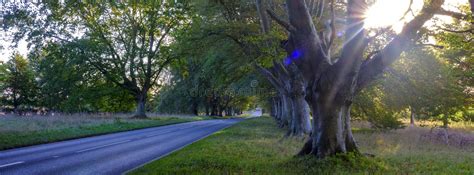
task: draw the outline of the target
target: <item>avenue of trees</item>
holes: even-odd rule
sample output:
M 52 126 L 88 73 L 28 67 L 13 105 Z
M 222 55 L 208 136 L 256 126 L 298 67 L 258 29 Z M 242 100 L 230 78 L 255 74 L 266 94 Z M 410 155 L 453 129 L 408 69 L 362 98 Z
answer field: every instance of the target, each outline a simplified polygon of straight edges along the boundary
M 5 39 L 15 44 L 25 39 L 31 47 L 26 57 L 16 53 L 0 66 L 1 107 L 18 113 L 22 110 L 38 110 L 66 112 L 134 112 L 133 118 L 146 118 L 145 112 L 154 111 L 162 113 L 222 116 L 238 115 L 247 110 L 262 106 L 277 122 L 278 126 L 287 129 L 287 136 L 308 137 L 299 155 L 311 154 L 321 158 L 339 153 L 358 152 L 357 143 L 352 135 L 351 120 L 367 120 L 377 129 L 392 129 L 403 127 L 400 118 L 408 118 L 413 126 L 420 120 L 438 120 L 448 127 L 450 121 L 474 121 L 473 108 L 473 61 L 474 56 L 472 3 L 460 7 L 457 12 L 444 9 L 445 0 L 427 0 L 419 12 L 408 9 L 404 16 L 413 15 L 398 33 L 390 27 L 370 29 L 364 27 L 365 13 L 373 1 L 359 0 L 333 1 L 317 0 L 198 0 L 194 1 L 160 1 L 120 3 L 116 2 L 92 3 L 70 1 L 63 3 L 58 2 L 7 4 L 2 7 L 3 32 L 12 37 Z M 455 21 L 451 24 L 445 24 L 436 19 L 440 16 L 448 16 Z

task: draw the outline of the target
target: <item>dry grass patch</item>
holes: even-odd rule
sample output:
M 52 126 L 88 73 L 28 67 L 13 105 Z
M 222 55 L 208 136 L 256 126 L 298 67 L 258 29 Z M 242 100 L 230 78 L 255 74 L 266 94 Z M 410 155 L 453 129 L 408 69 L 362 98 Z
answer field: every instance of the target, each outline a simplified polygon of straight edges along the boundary
M 123 117 L 108 117 L 93 115 L 65 115 L 61 116 L 0 116 L 0 150 L 32 145 L 52 142 L 85 137 L 123 131 L 146 128 L 199 120 L 210 119 L 209 117 L 186 117 L 182 116 L 174 117 L 153 117 L 149 119 L 142 120 L 134 119 L 130 119 Z

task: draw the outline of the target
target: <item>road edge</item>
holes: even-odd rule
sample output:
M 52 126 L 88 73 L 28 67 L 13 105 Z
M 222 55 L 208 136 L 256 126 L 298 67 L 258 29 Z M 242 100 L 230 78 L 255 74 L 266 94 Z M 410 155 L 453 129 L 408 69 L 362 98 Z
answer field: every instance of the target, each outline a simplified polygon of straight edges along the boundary
M 136 167 L 121 173 L 121 175 L 125 175 L 148 164 L 155 161 L 165 157 L 186 147 L 194 143 L 202 140 L 214 134 L 219 131 L 226 129 L 235 125 L 236 124 L 240 123 L 241 121 L 251 119 L 256 117 L 248 117 L 250 118 L 237 119 L 235 119 L 240 121 L 215 131 L 200 138 L 196 140 L 182 146 L 163 155 L 146 162 Z

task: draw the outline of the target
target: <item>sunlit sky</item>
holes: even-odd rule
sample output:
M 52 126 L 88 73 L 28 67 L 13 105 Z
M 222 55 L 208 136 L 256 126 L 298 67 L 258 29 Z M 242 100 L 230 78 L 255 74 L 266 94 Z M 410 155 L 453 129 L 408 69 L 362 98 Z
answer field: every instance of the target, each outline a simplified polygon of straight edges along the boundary
M 372 28 L 387 27 L 391 26 L 396 32 L 400 32 L 405 23 L 410 20 L 414 18 L 413 14 L 415 15 L 422 9 L 423 5 L 423 0 L 413 0 L 413 3 L 411 7 L 412 12 L 409 12 L 405 17 L 404 15 L 410 7 L 410 0 L 377 0 L 375 4 L 372 5 L 366 13 L 365 28 Z M 468 0 L 446 0 L 443 7 L 444 9 L 454 11 L 458 11 L 457 6 L 468 3 Z M 442 21 L 448 23 L 452 21 L 451 17 L 443 16 L 437 16 Z M 427 25 L 432 25 L 432 22 L 427 22 L 426 26 Z M 399 19 L 404 18 L 401 20 Z
M 372 28 L 387 27 L 391 26 L 395 31 L 400 31 L 404 24 L 405 23 L 413 18 L 413 16 L 410 12 L 403 20 L 399 20 L 407 10 L 410 4 L 410 0 L 376 0 L 376 3 L 372 6 L 369 9 L 366 14 L 365 28 Z M 16 51 L 23 55 L 27 55 L 27 44 L 24 40 L 19 42 L 18 48 L 9 48 L 10 43 L 2 41 L 0 44 L 4 46 L 4 48 L 0 50 L 0 61 L 6 61 L 10 58 L 12 53 Z M 454 11 L 458 11 L 456 7 L 462 4 L 467 4 L 469 0 L 446 0 L 445 4 L 443 8 Z M 412 10 L 413 10 L 415 14 L 420 11 L 423 5 L 423 0 L 413 0 Z M 449 17 L 444 17 L 440 16 L 439 18 L 445 22 L 450 22 L 452 19 Z M 6 34 L 0 31 L 0 37 Z M 431 25 L 428 21 L 427 25 Z

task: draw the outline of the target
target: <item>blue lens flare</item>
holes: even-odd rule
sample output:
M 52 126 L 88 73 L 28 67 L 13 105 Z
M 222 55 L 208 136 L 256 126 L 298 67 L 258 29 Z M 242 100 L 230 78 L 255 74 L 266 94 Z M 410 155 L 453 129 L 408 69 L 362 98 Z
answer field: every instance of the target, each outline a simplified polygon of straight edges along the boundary
M 300 59 L 302 56 L 303 55 L 301 51 L 297 50 L 296 50 L 292 52 L 289 57 L 285 58 L 283 62 L 285 66 L 291 65 L 290 64 L 294 61 Z
M 283 62 L 285 66 L 289 66 L 291 63 L 292 62 L 290 58 L 285 58 Z
M 299 59 L 302 55 L 301 51 L 297 50 L 296 50 L 292 52 L 291 56 L 292 60 L 294 60 Z

